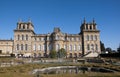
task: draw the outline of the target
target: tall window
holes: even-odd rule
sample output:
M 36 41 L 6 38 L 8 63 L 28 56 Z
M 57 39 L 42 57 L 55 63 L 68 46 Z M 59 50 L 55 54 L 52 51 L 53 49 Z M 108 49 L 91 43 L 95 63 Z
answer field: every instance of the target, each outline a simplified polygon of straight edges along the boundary
M 94 36 L 95 40 L 97 40 L 97 35 Z
M 64 45 L 64 49 L 67 50 L 67 45 Z
M 70 45 L 69 48 L 70 51 L 72 51 L 72 45 Z
M 98 45 L 96 43 L 95 47 L 97 51 L 98 49 Z
M 33 49 L 35 52 L 36 48 L 36 44 L 33 45 Z
M 45 45 L 43 45 L 43 51 L 45 51 Z
M 19 50 L 19 44 L 17 44 L 17 50 Z
M 89 41 L 89 35 L 87 35 L 86 38 L 87 41 Z
M 20 40 L 20 35 L 18 35 L 18 40 Z
M 28 35 L 26 35 L 26 40 L 28 40 Z
M 79 44 L 78 47 L 79 52 L 81 49 Z
M 22 35 L 22 40 L 24 40 L 24 35 Z
M 49 50 L 53 49 L 52 48 L 52 44 L 49 44 Z
M 91 44 L 91 50 L 94 50 L 94 46 L 95 45 Z
M 74 37 L 74 41 L 76 41 L 76 37 Z
M 26 43 L 25 45 L 25 49 L 27 52 L 28 49 L 28 45 Z
M 41 41 L 44 41 L 44 39 L 45 38 L 41 37 Z
M 93 40 L 93 35 L 91 35 L 91 40 Z
M 74 45 L 74 51 L 78 50 L 77 49 L 76 47 L 78 46 Z
M 88 43 L 87 48 L 87 50 L 90 50 L 90 45 Z
M 23 50 L 23 44 L 21 44 L 21 50 Z
M 41 50 L 41 45 L 38 45 L 38 50 L 42 51 Z

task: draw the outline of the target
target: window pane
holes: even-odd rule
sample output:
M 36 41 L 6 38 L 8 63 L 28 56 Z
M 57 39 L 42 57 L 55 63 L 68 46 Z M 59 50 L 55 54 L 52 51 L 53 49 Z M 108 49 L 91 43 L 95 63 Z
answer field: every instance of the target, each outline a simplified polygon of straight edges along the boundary
M 28 45 L 26 43 L 25 45 L 25 50 L 29 49 L 28 48 Z
M 21 50 L 23 50 L 23 44 L 21 44 Z
M 19 44 L 17 44 L 17 50 L 19 50 Z
M 28 40 L 28 35 L 26 35 L 26 40 Z
M 22 40 L 24 40 L 24 35 L 22 35 Z
M 33 50 L 36 50 L 36 44 L 33 45 Z

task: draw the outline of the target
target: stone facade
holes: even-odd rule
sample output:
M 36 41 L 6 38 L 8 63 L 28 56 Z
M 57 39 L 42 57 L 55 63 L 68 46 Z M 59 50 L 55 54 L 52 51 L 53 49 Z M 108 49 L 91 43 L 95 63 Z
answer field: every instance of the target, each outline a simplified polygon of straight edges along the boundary
M 13 40 L 0 40 L 0 54 L 11 54 L 13 50 Z
M 84 56 L 92 52 L 92 53 L 97 52 L 95 53 L 99 53 L 101 52 L 100 45 L 100 36 L 99 38 L 100 31 L 98 30 L 97 29 L 95 21 L 93 20 L 94 21 L 90 23 L 86 23 L 85 19 L 84 21 L 81 25 L 80 30 L 81 28 L 81 32 L 77 34 L 72 34 L 64 33 L 59 29 L 61 28 L 55 27 L 52 33 L 44 34 L 36 34 L 34 31 L 34 26 L 31 21 L 25 22 L 18 22 L 17 25 L 16 29 L 14 31 L 13 49 L 13 53 L 19 56 L 23 56 L 28 57 L 26 56 L 37 57 L 47 57 L 49 54 L 51 50 L 56 50 L 56 53 L 59 49 L 63 48 L 65 49 L 67 53 L 67 57 L 79 57 Z

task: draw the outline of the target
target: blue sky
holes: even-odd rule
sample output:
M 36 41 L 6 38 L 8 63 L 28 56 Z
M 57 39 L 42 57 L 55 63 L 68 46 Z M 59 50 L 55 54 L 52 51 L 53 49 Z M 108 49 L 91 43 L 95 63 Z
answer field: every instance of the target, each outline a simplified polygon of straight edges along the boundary
M 9 39 L 12 37 L 13 39 L 14 34 L 13 30 L 16 28 L 16 24 L 20 18 L 22 21 L 27 22 L 29 18 L 31 19 L 34 25 L 35 29 L 35 33 L 40 34 L 42 34 L 52 32 L 54 27 L 60 27 L 62 31 L 63 32 L 68 33 L 75 34 L 80 32 L 80 26 L 85 16 L 87 22 L 91 22 L 93 18 L 96 20 L 97 26 L 100 31 L 101 31 L 100 36 L 101 41 L 105 44 L 105 47 L 112 47 L 110 48 L 115 49 L 119 46 L 120 42 L 120 0 L 0 0 L 0 39 Z

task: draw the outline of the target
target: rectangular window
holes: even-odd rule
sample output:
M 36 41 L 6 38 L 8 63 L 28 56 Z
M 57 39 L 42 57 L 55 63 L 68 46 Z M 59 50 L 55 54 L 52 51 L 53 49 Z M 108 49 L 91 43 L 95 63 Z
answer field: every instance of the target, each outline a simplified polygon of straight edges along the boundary
M 38 45 L 38 50 L 42 51 L 41 50 L 41 45 Z
M 24 35 L 22 35 L 22 40 L 24 40 Z
M 70 51 L 72 51 L 72 45 L 70 45 L 69 48 Z
M 45 51 L 45 45 L 43 45 L 43 51 Z
M 18 35 L 18 40 L 20 40 L 20 35 Z
M 79 52 L 81 49 L 79 44 L 78 47 Z
M 28 45 L 26 43 L 25 45 L 25 49 L 27 52 L 28 49 Z
M 90 50 L 90 47 L 88 43 L 87 48 L 87 50 Z
M 33 45 L 33 49 L 35 52 L 36 48 L 36 44 Z
M 21 44 L 21 50 L 23 50 L 23 44 Z
M 17 50 L 19 50 L 19 44 L 17 44 Z
M 28 35 L 26 35 L 26 40 L 28 40 Z

